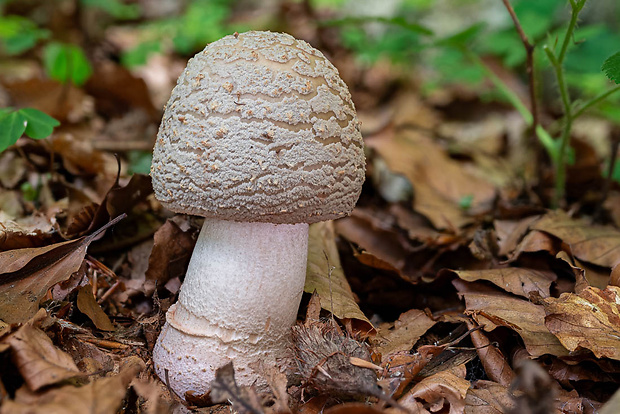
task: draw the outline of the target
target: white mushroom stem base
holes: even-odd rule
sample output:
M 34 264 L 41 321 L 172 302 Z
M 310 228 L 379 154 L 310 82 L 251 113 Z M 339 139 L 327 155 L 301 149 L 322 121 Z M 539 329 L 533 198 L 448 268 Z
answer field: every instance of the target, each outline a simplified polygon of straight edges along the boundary
M 206 392 L 215 376 L 215 370 L 233 360 L 237 382 L 247 386 L 258 380 L 258 385 L 265 384 L 249 366 L 260 361 L 273 361 L 288 354 L 290 328 L 295 322 L 305 280 L 308 238 L 308 224 L 241 223 L 214 219 L 206 219 L 194 250 L 178 301 L 167 311 L 167 321 L 152 352 L 157 375 L 183 399 L 186 391 Z

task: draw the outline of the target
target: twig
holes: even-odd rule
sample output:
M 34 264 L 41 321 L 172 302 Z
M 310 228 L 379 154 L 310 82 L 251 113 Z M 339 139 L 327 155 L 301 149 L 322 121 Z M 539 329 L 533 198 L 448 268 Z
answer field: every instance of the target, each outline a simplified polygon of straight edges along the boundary
M 532 123 L 531 127 L 532 133 L 532 141 L 534 141 L 536 136 L 536 131 L 539 123 L 537 103 L 534 62 L 534 46 L 529 41 L 523 29 L 509 0 L 502 0 L 512 19 L 526 51 L 526 68 L 529 80 L 530 106 L 532 117 Z

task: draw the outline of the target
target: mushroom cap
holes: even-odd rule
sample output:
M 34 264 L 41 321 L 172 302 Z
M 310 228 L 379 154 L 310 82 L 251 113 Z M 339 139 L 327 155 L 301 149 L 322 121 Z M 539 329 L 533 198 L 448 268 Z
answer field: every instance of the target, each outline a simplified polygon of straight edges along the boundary
M 349 214 L 358 199 L 365 176 L 365 163 L 362 137 L 350 93 L 335 68 L 322 53 L 305 42 L 283 33 L 252 31 L 228 36 L 210 44 L 191 59 L 176 85 L 166 106 L 155 144 L 151 172 L 156 198 L 171 211 L 234 221 L 280 223 L 310 223 L 338 218 Z

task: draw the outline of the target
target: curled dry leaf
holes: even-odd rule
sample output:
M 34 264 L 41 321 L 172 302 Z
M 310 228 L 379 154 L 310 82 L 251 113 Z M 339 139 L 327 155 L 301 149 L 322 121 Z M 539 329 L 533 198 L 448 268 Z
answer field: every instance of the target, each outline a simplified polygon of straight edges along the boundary
M 47 317 L 46 311 L 41 309 L 34 317 L 15 332 L 7 337 L 5 341 L 11 346 L 13 353 L 13 359 L 20 373 L 31 391 L 36 391 L 45 386 L 53 384 L 82 374 L 69 355 L 55 346 L 47 335 L 36 326 Z
M 473 319 L 487 331 L 491 331 L 498 326 L 504 326 L 514 330 L 523 340 L 530 355 L 537 357 L 546 354 L 559 356 L 568 355 L 568 352 L 544 324 L 545 312 L 543 307 L 526 300 L 519 299 L 481 284 L 464 282 L 459 279 L 452 282 L 466 302 L 466 312 L 472 315 Z
M 584 219 L 574 219 L 561 212 L 549 212 L 532 226 L 533 229 L 545 232 L 551 234 L 570 246 L 571 252 L 574 256 L 584 261 L 597 265 L 611 268 L 620 262 L 620 231 L 609 226 L 603 226 L 595 225 Z
M 412 309 L 400 315 L 399 319 L 392 324 L 385 324 L 380 327 L 377 335 L 372 341 L 374 351 L 382 354 L 383 359 L 387 358 L 392 353 L 411 350 L 422 335 L 430 328 L 435 325 L 436 321 L 432 320 L 425 312 L 417 309 Z
M 495 195 L 495 187 L 486 180 L 473 174 L 457 161 L 451 159 L 443 148 L 429 137 L 418 132 L 405 129 L 400 129 L 372 137 L 366 144 L 377 151 L 393 172 L 402 174 L 408 178 L 414 189 L 415 194 L 414 209 L 429 218 L 437 228 L 458 228 L 472 221 L 458 205 L 465 199 L 472 198 L 471 211 L 480 211 L 489 207 Z
M 474 330 L 470 332 L 470 337 L 486 373 L 488 378 L 506 387 L 514 380 L 515 374 L 507 360 L 499 348 L 492 344 L 484 333 L 479 330 Z M 474 327 L 473 323 L 468 323 L 468 328 L 471 329 Z
M 356 244 L 361 248 L 360 252 L 355 253 L 356 258 L 362 263 L 373 268 L 390 271 L 398 274 L 407 279 L 415 279 L 417 275 L 409 272 L 406 268 L 406 259 L 407 253 L 395 233 L 389 231 L 381 228 L 377 228 L 365 217 L 359 214 L 354 210 L 353 215 L 337 220 L 334 224 L 337 232 L 348 240 Z
M 66 280 L 79 269 L 84 259 L 88 247 L 93 240 L 124 217 L 124 215 L 116 218 L 92 234 L 78 239 L 38 248 L 29 248 L 13 250 L 0 253 L 0 297 L 0 319 L 10 323 L 17 323 L 24 322 L 31 318 L 37 311 L 40 299 L 44 296 L 48 289 L 57 283 Z
M 568 350 L 573 351 L 583 348 L 592 351 L 597 358 L 605 357 L 620 360 L 620 288 L 613 286 L 608 286 L 604 291 L 595 287 L 588 287 L 579 294 L 564 293 L 558 298 L 546 298 L 543 303 L 546 314 L 545 323 L 547 327 L 560 341 Z
M 548 271 L 511 267 L 506 268 L 477 270 L 451 270 L 450 272 L 456 274 L 459 278 L 468 282 L 480 280 L 486 280 L 496 285 L 500 288 L 510 293 L 529 298 L 530 293 L 537 292 L 542 298 L 550 296 L 550 286 L 557 278 L 554 272 Z
M 97 302 L 92 292 L 92 286 L 88 284 L 79 288 L 77 299 L 77 303 L 78 309 L 88 317 L 95 325 L 97 329 L 107 331 L 114 331 L 115 329 L 109 318 L 101 308 L 101 307 Z
M 12 219 L 4 212 L 0 210 L 0 223 L 3 223 L 0 227 L 0 251 L 34 247 L 40 247 L 53 239 L 55 231 L 54 226 L 55 219 L 51 219 L 41 214 L 36 214 L 22 218 Z
M 311 294 L 316 291 L 321 298 L 321 306 L 342 320 L 358 321 L 356 328 L 367 333 L 374 333 L 374 328 L 358 306 L 342 268 L 335 240 L 333 222 L 329 221 L 312 224 L 309 230 L 309 238 L 307 271 L 304 291 Z
M 507 387 L 492 381 L 485 381 L 481 380 L 475 382 L 472 387 L 468 390 L 465 402 L 465 414 L 502 414 L 515 407 L 515 403 L 508 391 Z
M 432 376 L 425 378 L 418 383 L 404 396 L 398 401 L 401 405 L 415 412 L 420 406 L 420 400 L 425 401 L 429 412 L 435 412 L 445 410 L 448 404 L 450 414 L 464 413 L 466 395 L 470 386 L 470 382 L 450 371 L 442 371 Z
M 498 239 L 497 243 L 499 248 L 498 255 L 501 256 L 510 256 L 517 247 L 519 243 L 527 233 L 531 224 L 537 220 L 540 216 L 530 216 L 520 220 L 495 220 L 494 225 Z
M 110 414 L 117 413 L 121 407 L 128 385 L 139 372 L 145 369 L 145 363 L 138 357 L 130 357 L 121 369 L 119 375 L 97 379 L 81 387 L 69 385 L 58 388 L 53 388 L 44 392 L 34 393 L 22 387 L 17 392 L 14 400 L 7 400 L 0 409 L 0 414 L 26 413 L 31 414 Z

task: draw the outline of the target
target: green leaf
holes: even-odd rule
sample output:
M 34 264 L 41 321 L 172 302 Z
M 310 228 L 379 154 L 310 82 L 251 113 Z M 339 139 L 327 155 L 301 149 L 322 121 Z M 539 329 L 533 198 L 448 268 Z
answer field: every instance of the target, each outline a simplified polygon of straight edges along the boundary
M 601 69 L 606 75 L 609 79 L 613 81 L 617 84 L 620 83 L 620 52 L 618 52 L 613 55 L 607 58 L 604 62 Z
M 118 19 L 125 20 L 138 18 L 141 13 L 141 7 L 137 4 L 125 4 L 118 0 L 81 0 L 81 3 L 88 7 L 98 8 Z
M 35 23 L 21 16 L 9 15 L 4 17 L 0 16 L 0 42 L 5 52 L 11 55 L 19 54 L 26 51 L 35 46 L 38 41 L 49 36 L 49 31 L 37 27 Z
M 372 16 L 366 16 L 362 17 L 350 17 L 339 19 L 327 20 L 320 23 L 327 26 L 358 25 L 372 22 L 376 22 L 398 26 L 412 32 L 429 36 L 433 35 L 433 31 L 419 24 L 409 22 L 402 17 L 395 17 L 391 18 Z
M 123 53 L 121 60 L 124 66 L 131 68 L 139 66 L 146 64 L 148 59 L 151 54 L 161 52 L 161 40 L 157 39 L 156 40 L 146 41 L 140 44 L 134 48 L 127 51 Z
M 49 77 L 62 83 L 66 83 L 70 81 L 76 85 L 81 85 L 89 78 L 92 73 L 92 68 L 82 49 L 74 45 L 53 42 L 47 45 L 44 51 L 44 67 Z
M 20 111 L 15 111 L 0 117 L 0 152 L 2 152 L 17 141 L 21 137 L 25 130 L 27 121 Z
M 43 112 L 32 108 L 25 108 L 18 111 L 23 115 L 27 122 L 25 130 L 26 135 L 34 139 L 42 139 L 48 137 L 53 131 L 54 127 L 61 125 L 59 121 Z

